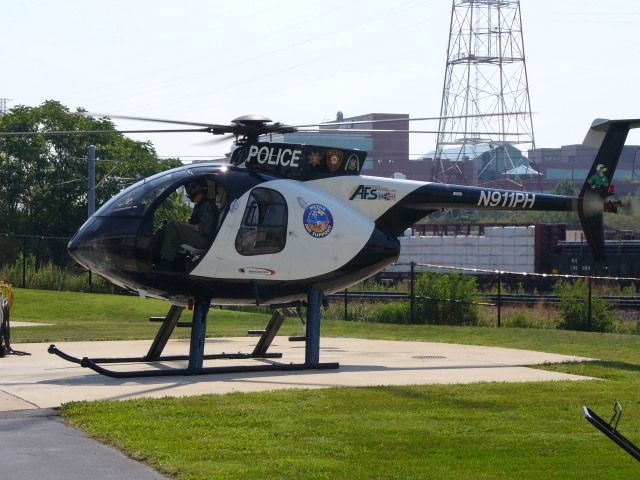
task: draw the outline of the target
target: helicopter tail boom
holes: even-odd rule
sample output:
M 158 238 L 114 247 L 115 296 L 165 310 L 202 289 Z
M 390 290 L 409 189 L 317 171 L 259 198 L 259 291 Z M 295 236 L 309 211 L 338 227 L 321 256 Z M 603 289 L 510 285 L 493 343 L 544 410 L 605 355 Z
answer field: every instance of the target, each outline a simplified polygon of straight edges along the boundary
M 582 145 L 598 148 L 598 152 L 583 186 L 578 198 L 577 210 L 586 239 L 595 260 L 601 262 L 605 260 L 604 245 L 604 231 L 603 214 L 606 198 L 613 195 L 615 191 L 611 182 L 626 140 L 629 130 L 633 128 L 640 128 L 640 119 L 620 120 L 595 119 L 592 124 Z
M 435 183 L 426 183 L 406 195 L 395 205 L 377 219 L 376 223 L 398 235 L 423 217 L 441 209 L 532 211 L 576 211 L 578 203 L 577 197 L 508 190 Z
M 577 212 L 594 259 L 600 262 L 604 260 L 603 212 L 609 209 L 604 200 L 615 193 L 611 182 L 630 129 L 640 127 L 640 119 L 624 120 L 608 120 L 598 119 L 593 122 L 583 144 L 598 148 L 598 153 L 578 197 L 518 191 L 435 183 L 424 183 L 403 196 L 396 204 L 377 219 L 376 223 L 398 235 L 421 218 L 440 209 L 452 209 L 473 210 L 488 209 L 492 210 L 571 211 Z

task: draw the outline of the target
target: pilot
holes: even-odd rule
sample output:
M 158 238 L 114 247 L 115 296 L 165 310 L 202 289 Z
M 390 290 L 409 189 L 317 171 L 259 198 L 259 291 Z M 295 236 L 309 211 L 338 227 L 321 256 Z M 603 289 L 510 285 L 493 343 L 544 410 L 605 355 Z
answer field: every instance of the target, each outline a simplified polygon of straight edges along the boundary
M 187 244 L 199 249 L 207 249 L 214 239 L 219 217 L 219 212 L 215 203 L 207 197 L 207 182 L 203 179 L 188 182 L 185 187 L 188 197 L 195 205 L 188 223 L 172 220 L 168 222 L 164 228 L 164 233 L 160 250 L 161 260 L 157 266 L 158 269 L 173 269 L 180 245 Z

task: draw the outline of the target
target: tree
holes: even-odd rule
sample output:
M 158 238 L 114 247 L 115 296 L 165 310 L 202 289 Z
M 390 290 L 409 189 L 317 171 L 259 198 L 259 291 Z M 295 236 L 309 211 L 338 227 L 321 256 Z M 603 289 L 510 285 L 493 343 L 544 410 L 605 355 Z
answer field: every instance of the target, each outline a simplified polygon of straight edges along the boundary
M 135 141 L 115 132 L 114 124 L 108 118 L 95 119 L 73 112 L 57 101 L 49 100 L 36 107 L 17 106 L 0 117 L 0 130 L 35 132 L 62 130 L 68 131 L 111 130 L 113 134 L 70 135 L 15 137 L 0 137 L 0 233 L 70 237 L 87 218 L 87 147 L 91 144 L 96 145 L 96 201 L 98 207 L 128 184 L 134 181 L 180 164 L 177 160 L 160 163 L 152 143 Z M 36 242 L 28 248 L 31 253 L 54 259 L 60 264 L 66 260 L 66 242 Z M 14 261 L 21 247 L 14 240 L 10 246 L 4 239 L 0 262 Z

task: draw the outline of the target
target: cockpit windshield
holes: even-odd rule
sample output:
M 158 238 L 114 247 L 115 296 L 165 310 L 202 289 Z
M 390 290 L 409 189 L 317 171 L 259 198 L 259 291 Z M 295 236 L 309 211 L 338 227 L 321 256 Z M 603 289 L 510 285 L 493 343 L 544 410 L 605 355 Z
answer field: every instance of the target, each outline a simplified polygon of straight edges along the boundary
M 149 208 L 159 196 L 166 192 L 168 188 L 186 177 L 184 170 L 175 172 L 162 174 L 139 182 L 130 187 L 106 203 L 96 214 L 99 216 L 125 216 L 129 217 L 134 216 L 141 217 L 145 215 Z

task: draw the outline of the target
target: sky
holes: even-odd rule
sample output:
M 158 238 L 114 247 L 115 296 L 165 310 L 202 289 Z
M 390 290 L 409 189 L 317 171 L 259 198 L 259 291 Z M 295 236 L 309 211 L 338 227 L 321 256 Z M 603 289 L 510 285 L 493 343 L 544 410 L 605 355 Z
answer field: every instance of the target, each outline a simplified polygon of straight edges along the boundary
M 334 119 L 338 110 L 348 117 L 372 112 L 407 113 L 414 118 L 439 115 L 452 4 L 451 0 L 181 0 L 22 0 L 2 2 L 0 98 L 10 98 L 9 107 L 20 104 L 35 106 L 47 99 L 58 100 L 70 108 L 82 107 L 91 112 L 152 117 L 201 122 L 226 123 L 242 114 L 258 113 L 286 124 L 304 124 Z M 640 29 L 640 3 L 636 0 L 521 0 L 521 10 L 536 146 L 553 147 L 581 142 L 593 118 L 640 118 L 640 63 L 637 36 Z M 137 140 L 151 140 L 160 156 L 192 159 L 222 156 L 230 144 L 202 145 L 212 137 L 201 134 L 130 135 Z M 416 156 L 435 148 L 435 134 L 411 134 L 410 153 Z M 151 128 L 159 125 L 117 120 L 119 128 Z M 424 129 L 437 129 L 435 122 L 412 125 Z M 640 135 L 633 133 L 627 143 L 640 144 Z

